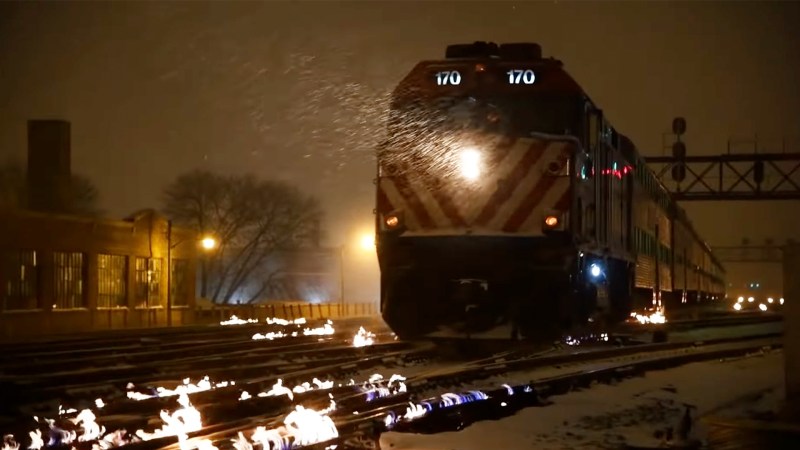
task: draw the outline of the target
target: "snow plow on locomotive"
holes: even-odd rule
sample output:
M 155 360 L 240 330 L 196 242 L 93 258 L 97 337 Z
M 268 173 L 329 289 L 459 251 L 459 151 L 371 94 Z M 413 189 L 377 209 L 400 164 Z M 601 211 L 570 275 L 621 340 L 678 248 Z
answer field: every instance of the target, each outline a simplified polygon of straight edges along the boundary
M 381 314 L 386 322 L 400 338 L 417 338 L 438 333 L 507 338 L 549 336 L 591 320 L 622 321 L 641 308 L 659 314 L 663 306 L 723 296 L 722 268 L 685 216 L 645 164 L 632 142 L 617 132 L 557 59 L 543 57 L 537 44 L 478 43 L 448 46 L 445 60 L 420 62 L 399 84 L 392 95 L 387 140 L 377 149 L 376 241 L 381 274 Z

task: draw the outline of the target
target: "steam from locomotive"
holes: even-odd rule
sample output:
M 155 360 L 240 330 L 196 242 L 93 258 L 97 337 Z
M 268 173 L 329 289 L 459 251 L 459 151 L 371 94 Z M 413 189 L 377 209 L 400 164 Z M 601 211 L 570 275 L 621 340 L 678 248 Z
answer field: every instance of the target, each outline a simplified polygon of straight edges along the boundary
M 617 131 L 556 58 L 543 58 L 539 45 L 478 43 L 448 46 L 445 59 L 418 63 L 393 91 L 387 139 L 379 148 L 376 199 L 377 250 L 381 272 L 381 309 L 384 320 L 401 337 L 413 338 L 444 330 L 470 334 L 505 328 L 510 338 L 549 335 L 596 318 L 611 321 L 625 320 L 635 307 L 660 307 L 700 301 L 723 295 L 723 269 L 681 210 L 645 164 L 632 142 Z

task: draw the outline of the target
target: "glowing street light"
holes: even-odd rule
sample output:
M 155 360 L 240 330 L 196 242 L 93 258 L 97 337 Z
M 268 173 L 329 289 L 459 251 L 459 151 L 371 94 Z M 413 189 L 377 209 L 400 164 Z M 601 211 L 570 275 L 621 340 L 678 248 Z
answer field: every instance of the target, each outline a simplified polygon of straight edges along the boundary
M 376 249 L 375 248 L 375 238 L 373 234 L 365 234 L 361 237 L 360 242 L 361 248 L 368 251 Z
M 213 250 L 217 245 L 217 240 L 210 236 L 206 236 L 208 237 L 204 237 L 201 241 L 201 245 L 204 250 Z

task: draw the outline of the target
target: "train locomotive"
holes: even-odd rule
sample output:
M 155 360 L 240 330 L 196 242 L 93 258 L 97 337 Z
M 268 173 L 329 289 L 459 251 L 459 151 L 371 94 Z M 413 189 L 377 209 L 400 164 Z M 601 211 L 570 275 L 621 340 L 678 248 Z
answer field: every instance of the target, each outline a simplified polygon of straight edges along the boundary
M 438 334 L 524 338 L 556 334 L 591 321 L 625 321 L 637 310 L 661 311 L 665 308 L 721 298 L 724 294 L 724 269 L 683 212 L 649 168 L 631 140 L 617 131 L 557 58 L 543 58 L 540 46 L 534 43 L 479 43 L 448 45 L 444 59 L 419 62 L 392 92 L 386 139 L 377 147 L 376 242 L 380 270 L 382 318 L 399 337 L 413 339 Z

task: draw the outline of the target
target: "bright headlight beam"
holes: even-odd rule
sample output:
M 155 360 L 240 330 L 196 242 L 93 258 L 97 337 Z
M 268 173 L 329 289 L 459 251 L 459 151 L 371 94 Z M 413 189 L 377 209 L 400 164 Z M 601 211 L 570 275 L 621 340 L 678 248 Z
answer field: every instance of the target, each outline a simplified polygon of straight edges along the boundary
M 462 176 L 469 181 L 475 181 L 481 176 L 481 155 L 479 151 L 472 148 L 467 148 L 460 151 L 459 169 Z

